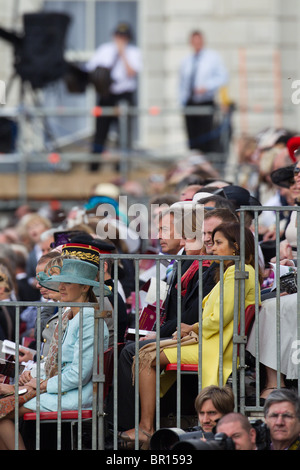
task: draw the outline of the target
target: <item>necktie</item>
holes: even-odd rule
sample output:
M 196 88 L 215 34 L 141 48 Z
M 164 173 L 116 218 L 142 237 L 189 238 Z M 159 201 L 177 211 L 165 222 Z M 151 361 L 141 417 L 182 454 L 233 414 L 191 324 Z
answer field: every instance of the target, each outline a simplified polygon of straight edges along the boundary
M 194 92 L 195 86 L 195 82 L 197 71 L 199 55 L 199 53 L 195 53 L 193 57 L 192 63 L 192 67 L 190 79 L 189 92 L 190 99 L 192 99 Z
M 174 264 L 175 260 L 172 260 L 167 267 L 166 274 L 166 278 L 167 284 L 171 284 L 170 283 L 172 276 Z

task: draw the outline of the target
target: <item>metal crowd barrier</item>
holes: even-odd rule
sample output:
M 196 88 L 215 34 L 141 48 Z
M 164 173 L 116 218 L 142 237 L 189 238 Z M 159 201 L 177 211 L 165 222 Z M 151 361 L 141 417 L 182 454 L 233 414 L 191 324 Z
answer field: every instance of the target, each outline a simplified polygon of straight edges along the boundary
M 207 259 L 220 261 L 220 332 L 223 328 L 223 285 L 224 259 L 233 259 L 235 263 L 234 320 L 233 343 L 233 360 L 232 375 L 229 383 L 232 387 L 235 399 L 235 410 L 250 416 L 262 416 L 263 406 L 260 401 L 260 396 L 262 383 L 260 365 L 259 334 L 259 312 L 261 307 L 259 291 L 259 248 L 260 244 L 259 235 L 259 215 L 262 210 L 275 212 L 276 277 L 275 275 L 276 285 L 279 286 L 280 270 L 280 212 L 286 213 L 297 212 L 297 226 L 300 227 L 300 207 L 296 206 L 279 207 L 275 206 L 242 206 L 239 211 L 241 227 L 241 248 L 239 256 L 225 257 L 206 256 L 192 258 L 202 260 Z M 247 277 L 245 270 L 245 255 L 244 236 L 245 212 L 254 212 L 253 220 L 255 247 L 255 316 L 252 328 L 255 332 L 256 353 L 255 358 L 255 369 L 251 378 L 254 383 L 255 391 L 255 403 L 250 405 L 247 402 L 247 395 L 246 384 L 249 367 L 246 358 L 246 350 L 248 337 L 245 333 L 245 281 Z M 161 261 L 175 259 L 178 265 L 177 274 L 178 293 L 177 298 L 177 329 L 180 333 L 181 315 L 181 290 L 180 283 L 182 262 L 189 256 L 151 255 L 110 255 L 106 257 L 114 258 L 114 274 L 116 283 L 118 275 L 118 261 L 127 258 L 134 260 L 136 281 L 135 293 L 139 292 L 139 259 L 154 259 L 156 264 L 156 291 L 157 295 L 156 304 L 156 317 L 159 318 L 159 266 Z M 276 289 L 276 310 L 273 315 L 276 326 L 277 368 L 277 386 L 280 387 L 280 336 L 281 332 L 280 313 L 280 290 Z M 139 397 L 138 387 L 139 381 L 138 369 L 139 365 L 138 357 L 139 339 L 136 335 L 135 342 L 136 361 L 135 366 L 135 421 L 136 437 L 135 448 L 138 449 Z M 180 359 L 180 342 L 178 342 L 176 393 L 177 398 L 176 411 L 176 426 L 181 428 L 181 382 Z M 160 400 L 159 396 L 160 374 L 158 364 L 160 335 L 158 330 L 156 344 L 156 429 L 160 428 Z M 200 370 L 202 361 L 201 326 L 203 293 L 202 295 L 202 268 L 200 262 L 199 269 L 199 358 L 198 370 Z M 114 449 L 118 449 L 117 434 L 118 426 L 117 413 L 118 403 L 117 388 L 114 387 Z M 297 339 L 300 339 L 300 306 L 299 295 L 297 295 Z M 219 370 L 220 384 L 223 373 L 223 358 L 221 353 L 219 360 L 220 366 Z M 295 384 L 300 394 L 300 360 L 298 366 L 298 376 Z M 114 385 L 118 379 L 118 364 L 115 360 L 114 367 Z M 135 295 L 135 311 L 139 312 L 138 296 Z M 198 392 L 202 387 L 200 374 L 198 374 Z M 223 338 L 220 334 L 219 350 L 222 351 Z M 138 331 L 139 323 L 136 315 L 134 328 Z M 297 230 L 297 246 L 299 246 L 300 238 L 300 231 Z M 299 251 L 294 264 L 298 265 L 300 254 Z M 297 282 L 299 291 L 299 276 Z
M 134 255 L 105 255 L 106 258 L 112 258 L 114 261 L 114 282 L 117 282 L 118 276 L 118 261 L 124 259 L 133 259 L 135 267 L 135 293 L 139 293 L 139 275 L 140 271 L 139 262 L 142 259 L 151 259 L 155 261 L 156 271 L 156 323 L 159 323 L 160 317 L 160 304 L 159 299 L 160 289 L 159 285 L 160 279 L 160 274 L 159 267 L 161 262 L 165 261 L 176 260 L 177 266 L 176 272 L 178 289 L 177 294 L 177 327 L 178 335 L 177 346 L 178 350 L 177 354 L 176 391 L 176 426 L 181 428 L 181 380 L 180 337 L 182 313 L 181 308 L 181 286 L 180 281 L 182 273 L 182 261 L 191 259 L 189 255 Z M 224 297 L 223 284 L 224 260 L 233 260 L 235 264 L 236 276 L 234 294 L 234 342 L 233 365 L 233 389 L 236 399 L 238 390 L 237 381 L 237 367 L 238 363 L 237 354 L 238 345 L 240 341 L 238 333 L 239 317 L 239 294 L 240 286 L 246 278 L 240 269 L 240 256 L 194 256 L 192 259 L 218 261 L 220 262 L 220 330 L 223 331 L 223 301 Z M 135 394 L 135 421 L 136 437 L 135 448 L 138 449 L 139 398 L 139 336 L 135 334 L 135 367 L 134 372 Z M 156 335 L 156 429 L 160 428 L 161 409 L 160 400 L 160 381 L 159 352 L 160 332 L 158 328 Z M 198 372 L 201 368 L 202 358 L 202 305 L 203 295 L 202 276 L 203 272 L 201 263 L 199 263 L 199 319 L 199 355 Z M 113 441 L 114 449 L 118 449 L 118 399 L 117 386 L 113 388 L 113 407 L 114 411 L 113 434 Z M 223 360 L 222 353 L 220 353 L 219 381 L 223 382 Z M 118 378 L 118 364 L 115 360 L 114 367 L 114 378 L 113 383 L 117 384 Z M 202 385 L 201 374 L 198 373 L 197 381 L 198 392 L 202 389 Z M 139 329 L 139 316 L 135 314 L 135 321 L 133 327 L 137 332 Z M 135 311 L 139 312 L 139 300 L 138 295 L 135 295 Z M 223 336 L 220 335 L 219 347 L 221 352 L 223 350 Z M 115 342 L 114 347 L 118 347 Z
M 191 259 L 220 261 L 220 331 L 223 331 L 223 304 L 224 296 L 223 283 L 224 261 L 230 259 L 234 260 L 235 268 L 234 312 L 233 351 L 233 365 L 230 380 L 235 399 L 235 409 L 247 415 L 261 414 L 263 410 L 260 400 L 261 379 L 260 374 L 259 327 L 259 252 L 258 215 L 262 208 L 255 206 L 245 206 L 240 209 L 241 231 L 241 248 L 239 256 L 226 257 L 210 256 L 198 256 Z M 254 378 L 255 384 L 255 405 L 247 405 L 246 386 L 247 372 L 246 355 L 247 337 L 245 333 L 245 280 L 247 276 L 245 269 L 245 252 L 243 228 L 245 224 L 245 211 L 254 211 L 255 265 L 255 320 L 254 325 L 256 350 Z M 119 262 L 123 259 L 133 260 L 135 271 L 135 308 L 134 329 L 139 330 L 139 313 L 140 265 L 141 260 L 153 260 L 156 268 L 156 317 L 158 324 L 160 319 L 159 301 L 160 297 L 160 263 L 175 259 L 177 264 L 177 327 L 180 333 L 182 316 L 181 305 L 181 288 L 182 262 L 192 257 L 181 255 L 106 254 L 100 256 L 100 288 L 104 281 L 104 261 L 109 258 L 113 260 L 114 274 L 114 281 L 117 286 Z M 95 315 L 95 323 L 93 377 L 93 417 L 90 431 L 91 449 L 105 450 L 105 409 L 103 399 L 103 388 L 105 380 L 103 365 L 103 330 L 105 318 L 103 312 L 103 297 L 100 296 L 100 314 Z M 113 337 L 114 358 L 113 363 L 113 386 L 111 391 L 113 403 L 113 448 L 118 449 L 118 314 L 117 289 L 114 290 Z M 16 306 L 16 374 L 15 379 L 17 396 L 18 392 L 19 346 L 20 308 L 35 305 L 38 312 L 37 319 L 45 302 L 0 302 L 0 305 Z M 134 339 L 136 356 L 135 371 L 135 407 L 136 449 L 138 449 L 139 397 L 139 337 L 137 334 Z M 156 415 L 155 420 L 156 430 L 160 427 L 161 410 L 160 395 L 159 346 L 160 334 L 158 328 L 156 343 Z M 280 316 L 280 290 L 276 290 L 276 310 L 273 315 L 276 326 L 277 360 L 277 384 L 280 385 L 280 333 L 281 329 Z M 178 339 L 176 394 L 176 426 L 181 427 L 182 410 L 180 358 L 180 342 Z M 280 242 L 279 225 L 281 211 L 297 211 L 297 225 L 300 225 L 300 207 L 290 206 L 286 207 L 264 207 L 263 210 L 272 211 L 276 214 L 276 252 L 278 255 Z M 202 275 L 202 264 L 199 262 L 199 354 L 198 373 L 201 369 L 202 359 L 202 302 L 203 298 Z M 81 386 L 80 382 L 81 366 L 80 361 L 79 380 L 79 388 L 77 448 L 82 450 L 82 427 Z M 61 408 L 58 404 L 57 432 L 58 448 L 61 448 L 62 429 Z M 36 448 L 39 448 L 40 434 L 39 410 L 37 409 Z M 219 379 L 221 385 L 223 374 L 223 355 L 219 352 Z M 41 347 L 41 325 L 37 320 L 37 352 Z M 297 338 L 300 338 L 299 296 L 297 294 Z M 16 406 L 15 422 L 16 436 L 16 449 L 19 428 L 18 411 Z M 276 268 L 276 285 L 279 286 L 279 258 L 277 255 Z M 196 376 L 198 392 L 202 389 L 201 374 Z M 58 306 L 61 317 L 61 310 L 66 304 L 50 302 L 52 306 Z M 219 351 L 222 351 L 223 335 L 219 337 Z M 298 364 L 297 386 L 300 391 L 299 378 L 300 364 Z M 83 307 L 91 304 L 75 304 L 80 306 L 81 316 Z M 37 365 L 39 371 L 40 359 L 37 354 Z M 298 276 L 297 281 L 298 290 L 300 281 Z M 297 262 L 300 254 L 297 251 Z M 57 373 L 61 374 L 61 367 Z M 61 346 L 58 353 L 61 354 Z
M 36 307 L 37 311 L 36 332 L 36 380 L 37 378 L 36 411 L 35 449 L 40 450 L 41 434 L 40 381 L 42 376 L 41 371 L 43 344 L 41 337 L 41 310 L 45 306 L 45 302 L 26 302 L 2 301 L 0 306 L 15 307 L 15 327 L 16 331 L 15 338 L 15 353 L 14 357 L 8 356 L 8 361 L 15 361 L 15 371 L 14 378 L 10 378 L 9 382 L 15 384 L 15 396 L 16 400 L 15 413 L 15 449 L 19 449 L 18 436 L 20 431 L 18 393 L 21 386 L 19 386 L 20 367 L 19 352 L 22 345 L 20 331 L 20 314 L 23 307 Z M 103 448 L 104 438 L 103 432 L 104 426 L 104 419 L 103 398 L 105 377 L 103 372 L 104 356 L 104 329 L 105 313 L 99 310 L 95 311 L 94 344 L 94 350 L 93 371 L 91 379 L 93 383 L 93 389 L 91 421 L 90 433 L 91 433 L 90 445 L 92 449 Z M 83 447 L 82 439 L 83 411 L 85 410 L 82 406 L 82 369 L 83 347 L 83 307 L 95 307 L 95 304 L 87 303 L 74 303 L 52 302 L 46 304 L 58 309 L 58 320 L 57 318 L 59 340 L 58 345 L 58 380 L 57 411 L 56 426 L 57 450 L 62 450 L 62 425 L 64 421 L 62 414 L 63 410 L 61 405 L 62 389 L 61 377 L 62 371 L 62 311 L 64 307 L 79 307 L 79 333 L 78 362 L 78 410 L 78 417 L 70 422 L 77 422 L 77 443 L 76 448 L 80 451 Z M 2 354 L 0 349 L 0 363 L 7 358 L 7 354 Z M 71 435 L 72 443 L 71 448 L 74 442 L 73 429 Z M 52 434 L 55 435 L 55 429 Z M 50 419 L 49 423 L 54 420 Z
M 275 249 L 276 253 L 275 272 L 275 277 L 274 279 L 276 286 L 280 286 L 280 244 L 281 240 L 280 229 L 280 217 L 281 213 L 289 214 L 289 218 L 292 212 L 296 212 L 296 248 L 300 246 L 300 210 L 299 205 L 293 206 L 243 206 L 240 210 L 240 216 L 241 228 L 245 223 L 245 213 L 251 211 L 254 213 L 253 226 L 254 224 L 255 250 L 255 261 L 256 283 L 258 286 L 259 246 L 259 211 L 274 212 L 275 216 Z M 255 334 L 255 404 L 251 406 L 245 405 L 245 389 L 244 372 L 241 376 L 240 386 L 241 390 L 239 401 L 240 411 L 247 414 L 262 412 L 263 408 L 260 402 L 260 396 L 262 385 L 261 369 L 260 368 L 261 361 L 260 340 L 260 328 L 261 322 L 259 314 L 261 306 L 259 303 L 256 290 L 255 313 L 255 319 L 253 327 Z M 276 354 L 276 365 L 277 387 L 280 388 L 281 380 L 281 362 L 282 326 L 281 312 L 282 296 L 279 288 L 276 288 L 274 295 L 275 302 L 274 315 L 274 322 L 276 326 L 276 336 L 275 340 Z M 290 313 L 296 315 L 296 338 L 297 344 L 300 339 L 300 298 L 299 294 L 300 288 L 300 279 L 297 275 L 297 297 L 295 307 Z M 297 362 L 297 378 L 292 382 L 290 386 L 296 389 L 300 396 L 300 361 Z M 246 370 L 245 361 L 245 353 L 247 342 L 240 347 L 240 357 L 241 371 Z M 293 259 L 295 267 L 300 266 L 300 252 L 297 248 L 297 256 Z M 241 336 L 245 329 L 243 317 L 241 315 Z M 241 264 L 244 264 L 244 247 L 242 243 L 241 258 Z M 271 337 L 270 342 L 275 341 Z M 264 302 L 264 297 L 261 301 Z
M 99 161 L 99 155 L 88 151 L 69 152 L 62 150 L 65 144 L 75 144 L 81 136 L 74 135 L 67 139 L 63 137 L 53 136 L 50 141 L 37 144 L 33 143 L 33 148 L 28 149 L 24 143 L 26 139 L 26 122 L 32 122 L 36 119 L 44 120 L 53 117 L 61 119 L 82 117 L 93 118 L 100 115 L 117 117 L 119 122 L 119 151 L 112 151 L 109 162 L 118 164 L 122 176 L 126 181 L 132 166 L 140 163 L 141 158 L 148 162 L 155 164 L 159 162 L 168 164 L 181 157 L 176 150 L 168 149 L 164 152 L 159 149 L 151 149 L 133 150 L 129 136 L 130 120 L 135 119 L 141 119 L 146 116 L 156 119 L 167 116 L 204 115 L 214 114 L 220 122 L 213 131 L 210 139 L 220 141 L 220 148 L 211 153 L 209 158 L 221 174 L 226 163 L 230 141 L 231 124 L 230 119 L 231 114 L 223 111 L 220 107 L 204 106 L 174 107 L 166 108 L 157 106 L 143 107 L 129 106 L 125 101 L 118 106 L 114 107 L 67 107 L 58 106 L 51 108 L 44 107 L 26 106 L 22 103 L 17 107 L 7 107 L 0 110 L 0 117 L 11 118 L 16 120 L 19 128 L 16 148 L 13 153 L 2 153 L 0 163 L 1 169 L 9 168 L 8 172 L 18 173 L 20 192 L 19 198 L 22 203 L 27 200 L 27 175 L 32 171 L 69 171 L 71 164 L 78 162 L 94 163 Z M 51 158 L 54 152 L 54 160 Z

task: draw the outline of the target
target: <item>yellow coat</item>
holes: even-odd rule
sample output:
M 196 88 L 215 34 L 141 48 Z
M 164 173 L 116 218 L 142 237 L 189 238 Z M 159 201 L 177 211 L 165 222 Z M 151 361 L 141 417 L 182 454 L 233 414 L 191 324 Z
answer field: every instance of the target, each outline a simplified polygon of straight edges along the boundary
M 223 384 L 219 384 L 219 349 L 220 333 L 219 329 L 220 321 L 220 282 L 218 282 L 208 295 L 203 300 L 202 305 L 203 309 L 202 322 L 202 388 L 211 385 L 224 385 L 232 371 L 233 337 L 234 301 L 235 297 L 234 293 L 235 281 L 234 277 L 235 267 L 231 266 L 224 271 L 223 298 L 224 303 L 223 310 Z M 245 282 L 245 309 L 249 305 L 255 303 L 255 272 L 252 266 L 246 265 L 245 270 L 249 272 L 249 277 Z M 199 344 L 181 346 L 181 362 L 187 364 L 193 364 L 198 363 L 198 356 Z M 176 379 L 176 372 L 167 372 L 161 376 L 161 393 L 163 395 Z M 171 364 L 177 362 L 177 347 L 165 349 L 164 352 Z

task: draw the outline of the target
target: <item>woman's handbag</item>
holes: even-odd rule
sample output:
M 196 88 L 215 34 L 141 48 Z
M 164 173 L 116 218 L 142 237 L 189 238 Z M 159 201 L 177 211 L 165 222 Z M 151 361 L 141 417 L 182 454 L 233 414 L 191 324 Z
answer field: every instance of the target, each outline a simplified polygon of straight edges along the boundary
M 13 392 L 2 397 L 2 399 L 0 396 L 0 419 L 4 418 L 15 410 L 15 393 Z M 30 391 L 26 391 L 26 393 L 21 394 L 21 390 L 18 397 L 18 404 L 20 408 L 23 405 L 28 401 L 36 396 L 36 390 L 32 389 Z
M 292 271 L 280 277 L 280 292 L 285 292 L 289 294 L 292 294 L 297 292 L 297 271 Z

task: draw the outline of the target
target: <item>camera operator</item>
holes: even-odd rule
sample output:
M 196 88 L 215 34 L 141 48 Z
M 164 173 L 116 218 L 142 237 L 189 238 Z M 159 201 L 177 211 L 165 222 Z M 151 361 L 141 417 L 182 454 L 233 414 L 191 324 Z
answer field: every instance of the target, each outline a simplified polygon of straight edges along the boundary
M 227 386 L 221 387 L 212 385 L 204 388 L 198 395 L 195 400 L 195 407 L 200 425 L 201 430 L 206 433 L 213 433 L 217 422 L 220 418 L 226 414 L 233 412 L 234 408 L 234 396 L 231 388 Z
M 234 411 L 234 396 L 231 388 L 227 386 L 220 387 L 212 385 L 206 387 L 200 391 L 195 400 L 195 408 L 200 426 L 189 428 L 184 431 L 176 428 L 169 429 L 167 428 L 156 431 L 151 438 L 150 445 L 151 450 L 162 450 L 173 449 L 185 451 L 187 449 L 194 449 L 198 450 L 203 448 L 214 450 L 233 449 L 234 444 L 231 439 L 224 435 L 215 436 L 216 422 L 226 414 Z
M 257 450 L 256 439 L 256 431 L 249 421 L 247 417 L 240 413 L 229 413 L 221 418 L 218 422 L 216 428 L 216 433 L 224 433 L 233 440 L 235 446 L 235 450 Z
M 273 390 L 266 399 L 264 409 L 265 422 L 269 429 L 271 442 L 270 446 L 270 450 L 300 450 L 300 440 L 299 436 L 300 432 L 300 399 L 294 390 L 284 388 Z
M 110 69 L 112 82 L 107 93 L 103 93 L 99 90 L 97 105 L 101 107 L 117 107 L 121 102 L 125 102 L 130 106 L 134 106 L 137 96 L 138 76 L 142 68 L 142 59 L 140 49 L 132 43 L 133 35 L 130 25 L 122 22 L 114 29 L 112 40 L 99 46 L 90 60 L 86 65 L 87 72 L 93 72 L 99 67 Z M 112 125 L 118 121 L 116 116 L 102 114 L 96 117 L 95 133 L 92 146 L 92 153 L 97 153 L 101 154 L 105 151 L 108 135 Z M 130 148 L 132 137 L 132 127 L 131 118 L 130 114 L 128 118 L 127 139 L 128 148 Z M 91 171 L 96 171 L 99 167 L 98 163 L 92 163 L 90 167 Z

